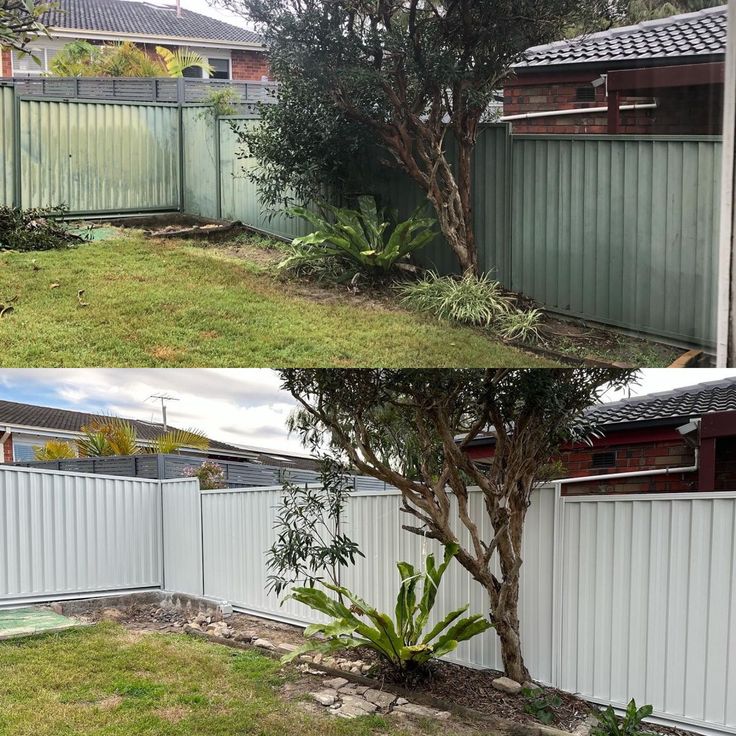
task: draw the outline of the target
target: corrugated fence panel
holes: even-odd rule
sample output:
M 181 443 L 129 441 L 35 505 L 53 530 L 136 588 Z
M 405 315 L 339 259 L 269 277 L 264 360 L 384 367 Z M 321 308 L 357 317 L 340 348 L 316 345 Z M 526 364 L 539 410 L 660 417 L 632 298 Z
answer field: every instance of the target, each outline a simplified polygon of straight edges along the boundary
M 606 497 L 564 501 L 564 544 L 561 617 L 560 688 L 624 707 L 630 698 L 653 705 L 656 713 L 687 722 L 736 730 L 736 533 L 736 493 L 694 498 Z
M 0 85 L 0 176 L 0 205 L 13 206 L 15 202 L 15 115 L 13 87 Z
M 513 137 L 512 212 L 512 287 L 557 311 L 699 345 L 714 345 L 716 302 L 716 258 L 719 199 L 721 143 L 716 139 L 682 139 L 517 136 Z
M 399 561 L 407 561 L 421 568 L 427 554 L 434 552 L 437 559 L 442 553 L 441 546 L 437 543 L 407 532 L 400 527 L 411 518 L 400 511 L 400 495 L 384 493 L 380 495 L 357 494 L 349 500 L 342 523 L 343 531 L 358 543 L 365 556 L 356 566 L 345 570 L 342 578 L 345 585 L 382 610 L 393 614 L 400 578 L 395 564 Z M 552 683 L 552 577 L 554 557 L 554 489 L 545 487 L 535 492 L 528 513 L 523 552 L 525 562 L 522 568 L 521 619 L 526 663 L 536 680 Z M 486 593 L 457 562 L 452 562 L 444 577 L 432 618 L 434 622 L 451 611 L 469 602 L 471 613 L 488 614 L 489 604 Z M 503 669 L 496 634 L 492 630 L 461 645 L 451 657 L 454 661 L 473 666 Z M 490 540 L 493 536 L 480 492 L 472 492 L 470 510 L 472 518 L 480 521 L 479 529 L 483 539 Z M 456 533 L 463 544 L 469 544 L 469 534 L 458 526 Z
M 158 105 L 71 102 L 39 100 L 20 100 L 21 198 L 23 207 L 37 207 L 64 204 L 74 213 L 116 212 L 179 209 L 179 112 L 175 107 Z
M 267 551 L 277 539 L 274 524 L 283 493 L 281 487 L 261 489 L 241 489 L 202 492 L 202 504 L 205 595 L 223 599 L 253 612 L 299 622 L 312 622 L 318 619 L 312 610 L 291 600 L 280 606 L 277 595 L 266 592 L 268 571 L 266 564 Z
M 48 598 L 64 594 L 156 587 L 161 584 L 161 525 L 158 482 L 0 467 L 0 603 L 37 597 Z
M 222 218 L 232 220 L 238 220 L 249 226 L 280 237 L 290 239 L 309 233 L 314 228 L 297 218 L 292 218 L 282 214 L 269 215 L 260 202 L 257 186 L 251 181 L 248 175 L 257 165 L 255 158 L 240 158 L 242 148 L 233 127 L 257 125 L 254 120 L 226 118 L 219 121 L 220 131 L 220 156 L 221 196 Z
M 161 483 L 163 518 L 163 558 L 164 562 L 163 587 L 169 591 L 203 596 L 202 553 L 202 531 L 199 481 L 195 479 L 180 480 L 166 480 Z
M 218 198 L 217 151 L 218 143 L 216 137 L 217 126 L 209 107 L 186 107 L 182 110 L 183 136 L 183 199 L 184 211 L 191 214 L 212 218 L 218 218 Z

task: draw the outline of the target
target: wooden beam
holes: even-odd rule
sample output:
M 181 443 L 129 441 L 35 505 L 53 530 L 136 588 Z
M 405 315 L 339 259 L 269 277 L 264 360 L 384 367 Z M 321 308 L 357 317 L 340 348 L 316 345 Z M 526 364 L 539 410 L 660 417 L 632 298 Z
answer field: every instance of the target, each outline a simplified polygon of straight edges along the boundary
M 611 91 L 609 88 L 608 101 L 608 134 L 618 134 L 620 125 L 619 94 L 617 91 Z

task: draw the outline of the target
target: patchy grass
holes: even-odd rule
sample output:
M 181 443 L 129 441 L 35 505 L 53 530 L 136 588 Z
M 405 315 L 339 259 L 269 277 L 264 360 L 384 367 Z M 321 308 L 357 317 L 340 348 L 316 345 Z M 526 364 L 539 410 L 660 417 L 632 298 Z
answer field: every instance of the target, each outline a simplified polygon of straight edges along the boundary
M 278 662 L 252 651 L 241 652 L 180 635 L 152 633 L 133 638 L 119 624 L 101 623 L 87 628 L 41 638 L 0 642 L 0 735 L 37 736 L 77 735 L 132 736 L 136 734 L 221 736 L 247 733 L 256 736 L 368 736 L 374 734 L 407 736 L 413 726 L 374 716 L 349 721 L 313 711 L 280 697 L 277 689 L 286 681 Z M 446 723 L 431 724 L 423 733 L 453 736 Z
M 271 277 L 264 263 L 180 241 L 150 241 L 134 230 L 117 239 L 90 243 L 75 249 L 26 254 L 0 253 L 0 302 L 17 296 L 12 313 L 0 319 L 0 365 L 29 367 L 96 366 L 250 366 L 403 366 L 443 367 L 448 366 L 550 366 L 550 362 L 493 340 L 476 329 L 439 324 L 434 319 L 366 299 L 327 297 L 298 284 L 282 283 Z

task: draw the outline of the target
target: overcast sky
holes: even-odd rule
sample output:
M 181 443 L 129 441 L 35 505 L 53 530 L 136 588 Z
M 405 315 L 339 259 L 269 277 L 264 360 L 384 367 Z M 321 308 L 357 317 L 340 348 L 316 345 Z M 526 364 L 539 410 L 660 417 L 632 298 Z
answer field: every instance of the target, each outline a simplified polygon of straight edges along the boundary
M 0 369 L 0 399 L 152 421 L 161 421 L 160 401 L 146 400 L 153 394 L 167 394 L 180 399 L 169 403 L 168 422 L 175 427 L 200 429 L 212 438 L 237 444 L 304 452 L 297 438 L 288 436 L 285 422 L 294 405 L 292 397 L 279 389 L 279 376 L 275 371 L 251 369 Z M 736 370 L 660 370 L 642 370 L 640 383 L 630 388 L 631 395 L 655 392 L 736 375 Z M 622 396 L 611 393 L 606 399 L 614 400 Z

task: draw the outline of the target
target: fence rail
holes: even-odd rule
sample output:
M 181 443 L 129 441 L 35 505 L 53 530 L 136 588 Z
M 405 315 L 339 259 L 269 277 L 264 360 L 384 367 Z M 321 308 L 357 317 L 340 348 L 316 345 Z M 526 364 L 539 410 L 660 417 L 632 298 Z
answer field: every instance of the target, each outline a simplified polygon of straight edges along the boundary
M 0 86 L 15 87 L 17 96 L 71 100 L 101 100 L 174 104 L 197 103 L 207 99 L 211 93 L 227 89 L 232 90 L 239 103 L 271 103 L 275 101 L 278 85 L 273 82 L 175 78 L 75 77 L 68 78 L 50 77 L 18 77 L 0 80 Z

